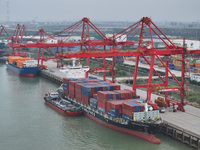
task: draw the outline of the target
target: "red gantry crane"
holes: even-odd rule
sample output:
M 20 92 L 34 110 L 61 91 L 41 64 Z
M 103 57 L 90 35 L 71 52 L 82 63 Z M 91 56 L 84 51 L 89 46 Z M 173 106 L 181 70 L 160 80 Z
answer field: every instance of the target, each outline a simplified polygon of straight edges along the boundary
M 75 53 L 67 53 L 64 55 L 66 58 L 77 57 L 79 58 L 84 57 L 101 57 L 105 58 L 106 57 L 127 56 L 136 56 L 135 69 L 133 81 L 133 88 L 134 92 L 137 88 L 146 87 L 147 89 L 147 101 L 151 101 L 151 93 L 156 92 L 165 92 L 165 99 L 168 104 L 177 105 L 179 110 L 184 111 L 184 100 L 186 96 L 185 88 L 186 76 L 185 56 L 189 54 L 193 54 L 194 53 L 199 54 L 200 52 L 199 50 L 187 51 L 185 47 L 181 47 L 175 46 L 159 28 L 153 23 L 151 19 L 147 17 L 143 17 L 141 20 L 122 31 L 115 35 L 111 38 L 115 44 L 111 50 L 107 51 L 97 51 L 94 52 L 90 51 L 82 51 Z M 174 74 L 169 70 L 168 65 L 168 61 L 164 62 L 161 60 L 160 55 L 178 55 L 176 54 L 182 55 L 182 59 L 180 61 L 182 62 L 181 75 L 181 82 L 177 80 Z M 138 43 L 137 50 L 123 50 L 123 46 L 119 51 L 114 46 L 118 44 L 115 39 L 126 34 L 130 39 L 126 42 L 131 42 L 132 38 L 139 34 L 139 38 Z M 147 84 L 139 85 L 137 83 L 137 75 L 138 71 L 139 57 L 145 58 L 144 59 L 150 67 L 149 72 L 149 79 Z M 155 57 L 159 60 L 165 68 L 165 79 L 158 73 L 154 67 Z M 181 102 L 168 99 L 168 91 L 180 91 Z M 153 34 L 157 36 L 163 43 L 164 47 L 156 47 L 154 44 Z M 177 87 L 169 87 L 168 78 L 169 73 L 179 86 Z M 156 73 L 159 78 L 161 79 L 162 83 L 153 84 L 152 79 L 153 73 Z M 149 35 L 150 41 L 145 40 L 146 27 L 149 29 Z M 151 62 L 146 57 L 146 56 L 151 56 Z M 126 46 L 126 43 L 122 44 Z
M 40 40 L 36 42 L 31 43 L 29 42 L 31 39 L 24 43 L 20 43 L 14 42 L 9 45 L 13 48 L 39 48 L 38 58 L 38 64 L 40 59 L 42 62 L 45 58 L 43 56 L 39 59 L 39 54 L 42 48 L 44 54 L 44 50 L 47 50 L 54 55 L 54 58 L 62 60 L 62 58 L 79 58 L 79 62 L 83 57 L 87 58 L 87 67 L 89 64 L 89 58 L 94 57 L 100 65 L 101 67 L 91 69 L 90 71 L 103 72 L 104 74 L 104 80 L 106 80 L 105 74 L 108 70 L 112 72 L 112 80 L 114 83 L 115 71 L 115 57 L 120 56 L 136 56 L 135 68 L 134 72 L 133 83 L 133 88 L 134 92 L 137 88 L 146 87 L 147 89 L 147 101 L 151 101 L 151 93 L 156 92 L 165 92 L 165 99 L 168 104 L 178 105 L 178 110 L 184 111 L 184 101 L 186 94 L 185 89 L 186 73 L 185 60 L 185 56 L 189 54 L 200 54 L 200 50 L 194 50 L 190 51 L 184 47 L 179 47 L 173 44 L 161 30 L 153 23 L 151 19 L 147 17 L 143 17 L 142 19 L 129 27 L 118 33 L 113 35 L 112 37 L 106 37 L 88 18 L 84 18 L 80 21 L 60 32 L 52 36 L 48 34 L 43 30 L 40 30 Z M 182 74 L 181 81 L 178 81 L 174 74 L 169 70 L 168 65 L 168 61 L 164 62 L 161 60 L 160 55 L 181 55 L 182 68 L 181 70 Z M 149 79 L 147 84 L 143 84 L 141 85 L 137 84 L 137 79 L 139 60 L 140 57 L 144 59 L 149 66 Z M 163 77 L 158 73 L 154 67 L 155 57 L 159 60 L 165 68 L 165 77 Z M 168 99 L 168 91 L 180 91 L 181 100 L 180 102 Z M 59 52 L 58 48 L 70 47 L 74 47 L 75 45 L 81 49 L 77 52 L 71 52 L 63 53 L 63 51 Z M 169 87 L 168 78 L 170 74 L 179 86 L 177 87 Z M 161 79 L 161 83 L 153 84 L 152 80 L 153 72 Z M 80 41 L 73 41 L 71 38 L 79 32 L 81 35 Z M 163 45 L 162 47 L 158 46 L 155 46 L 155 42 L 154 37 L 162 41 Z M 111 65 L 106 61 L 106 57 L 112 57 L 112 63 Z M 123 37 L 127 37 L 128 41 L 117 41 L 117 39 Z M 138 43 L 137 46 L 132 39 L 138 36 Z M 90 37 L 95 33 L 98 35 L 99 39 L 94 38 Z M 57 53 L 53 52 L 50 48 L 55 47 L 57 48 Z M 124 47 L 128 45 L 131 47 L 127 50 L 124 50 Z M 103 58 L 103 65 L 99 60 L 100 57 Z M 147 56 L 151 56 L 151 60 L 147 60 Z M 132 49 L 133 45 L 138 47 L 136 49 Z M 51 40 L 56 40 L 56 42 L 48 42 Z M 108 50 L 106 46 L 110 46 Z
M 21 53 L 21 48 L 16 48 L 19 50 L 16 52 L 14 47 L 10 46 L 10 45 L 17 44 L 21 44 L 23 39 L 24 33 L 26 37 L 27 33 L 26 35 L 26 27 L 27 26 L 23 25 L 22 26 L 18 24 L 16 27 L 14 32 L 13 35 L 8 38 L 9 40 L 10 38 L 11 42 L 10 44 L 9 42 L 9 46 L 12 47 L 12 52 L 8 55 L 14 55 L 21 56 L 23 55 L 27 57 L 27 54 L 25 53 Z
M 18 48 L 39 48 L 38 57 L 38 65 L 40 60 L 41 60 L 41 67 L 43 64 L 43 60 L 53 59 L 62 60 L 63 56 L 63 51 L 59 52 L 59 48 L 69 47 L 79 47 L 81 52 L 89 51 L 98 53 L 99 52 L 106 51 L 106 46 L 116 47 L 118 45 L 134 45 L 135 42 L 132 41 L 128 42 L 120 42 L 116 43 L 113 39 L 107 38 L 95 25 L 87 18 L 83 18 L 83 19 L 69 27 L 60 32 L 56 34 L 51 36 L 43 30 L 42 29 L 30 39 L 23 43 L 19 43 L 13 42 L 9 44 L 13 49 Z M 99 59 L 95 57 L 95 58 L 100 65 L 101 67 L 96 68 L 92 68 L 88 73 L 87 71 L 87 76 L 90 71 L 94 71 L 103 72 L 104 76 L 104 80 L 105 78 L 105 73 L 109 71 L 111 71 L 114 76 L 114 64 L 110 65 L 106 60 L 104 56 L 103 58 L 103 65 L 99 60 Z M 46 50 L 51 53 L 54 57 L 44 57 L 44 51 Z M 37 36 L 40 36 L 40 40 L 36 42 L 29 42 Z M 73 36 L 78 36 L 76 35 L 80 36 L 80 40 L 76 41 L 73 40 Z M 57 53 L 53 52 L 50 48 L 55 48 L 53 47 L 57 48 Z M 87 61 L 86 65 L 89 66 L 89 58 L 91 57 L 87 57 Z M 91 37 L 91 34 L 96 36 L 99 39 L 92 37 Z M 42 50 L 42 55 L 40 58 L 40 53 Z M 106 66 L 107 65 L 110 67 L 106 68 Z M 79 59 L 79 63 L 80 61 L 82 59 Z

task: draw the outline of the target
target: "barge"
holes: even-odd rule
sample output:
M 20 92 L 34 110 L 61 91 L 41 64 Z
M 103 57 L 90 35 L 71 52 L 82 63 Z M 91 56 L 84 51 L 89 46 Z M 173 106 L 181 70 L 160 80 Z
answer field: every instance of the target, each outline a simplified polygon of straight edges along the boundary
M 60 113 L 66 116 L 80 116 L 83 112 L 82 108 L 80 106 L 76 107 L 77 106 L 70 104 L 72 103 L 59 97 L 57 92 L 51 92 L 47 94 L 46 94 L 44 98 L 45 102 L 51 107 Z

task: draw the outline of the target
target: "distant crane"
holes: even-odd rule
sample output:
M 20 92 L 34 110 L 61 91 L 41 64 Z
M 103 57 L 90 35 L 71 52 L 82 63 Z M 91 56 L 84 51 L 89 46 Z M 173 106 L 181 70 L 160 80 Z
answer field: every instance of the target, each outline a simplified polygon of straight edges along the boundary
M 25 36 L 27 35 L 26 31 L 26 27 L 27 26 L 23 25 L 22 26 L 18 24 L 16 27 L 16 28 L 12 36 L 11 36 L 7 39 L 10 39 L 12 44 L 22 44 L 22 42 L 24 34 L 25 34 Z M 10 55 L 14 55 L 23 56 L 21 55 L 27 56 L 27 54 L 25 53 L 21 53 L 21 48 L 18 48 L 18 52 L 15 52 L 15 48 L 12 47 L 12 53 L 11 51 Z
M 8 37 L 8 34 L 6 30 L 5 26 L 1 25 L 0 28 L 0 37 L 3 31 L 4 31 Z

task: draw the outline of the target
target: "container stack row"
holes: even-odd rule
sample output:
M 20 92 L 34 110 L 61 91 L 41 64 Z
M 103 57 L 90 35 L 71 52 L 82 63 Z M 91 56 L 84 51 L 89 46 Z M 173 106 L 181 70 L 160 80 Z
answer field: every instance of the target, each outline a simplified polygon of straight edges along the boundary
M 109 116 L 113 117 L 114 118 L 123 118 L 127 120 L 132 120 L 134 112 L 140 112 L 144 111 L 144 101 L 146 100 L 140 99 L 140 97 L 136 95 L 136 92 L 128 89 L 122 90 L 120 90 L 120 85 L 114 83 L 110 83 L 97 79 L 84 78 L 82 79 L 76 79 L 64 78 L 63 81 L 63 89 L 65 94 L 74 99 L 94 109 L 96 109 L 100 112 L 105 113 Z M 157 104 L 151 102 L 152 107 L 156 107 Z
M 13 56 L 9 56 L 8 58 L 9 64 L 11 64 L 21 68 L 22 66 L 23 68 L 23 63 L 27 60 L 31 60 L 31 58 L 27 57 Z

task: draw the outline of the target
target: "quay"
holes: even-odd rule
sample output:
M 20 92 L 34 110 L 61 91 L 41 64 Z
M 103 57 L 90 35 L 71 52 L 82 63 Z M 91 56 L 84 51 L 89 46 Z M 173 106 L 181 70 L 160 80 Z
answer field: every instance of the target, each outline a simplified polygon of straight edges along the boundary
M 185 108 L 185 112 L 178 111 L 174 113 L 171 107 L 167 108 L 165 113 L 160 114 L 164 121 L 164 125 L 160 127 L 160 133 L 164 134 L 171 137 L 172 138 L 180 141 L 185 144 L 198 150 L 200 150 L 200 109 L 194 107 L 186 104 Z M 60 85 L 62 84 L 62 80 L 65 76 L 65 74 L 64 73 L 60 71 L 60 69 L 56 67 L 56 62 L 50 61 L 48 61 L 44 64 L 48 66 L 48 70 L 41 70 L 39 74 L 39 75 Z M 137 95 L 144 95 L 140 98 L 146 98 L 146 91 L 141 90 L 137 89 Z M 131 89 L 133 88 L 129 86 L 124 84 L 119 84 L 121 85 L 121 89 Z M 153 102 L 158 96 L 159 95 L 152 94 L 151 98 Z M 0 62 L 5 62 L 4 59 L 0 58 Z M 103 78 L 101 77 L 97 77 L 101 79 Z

